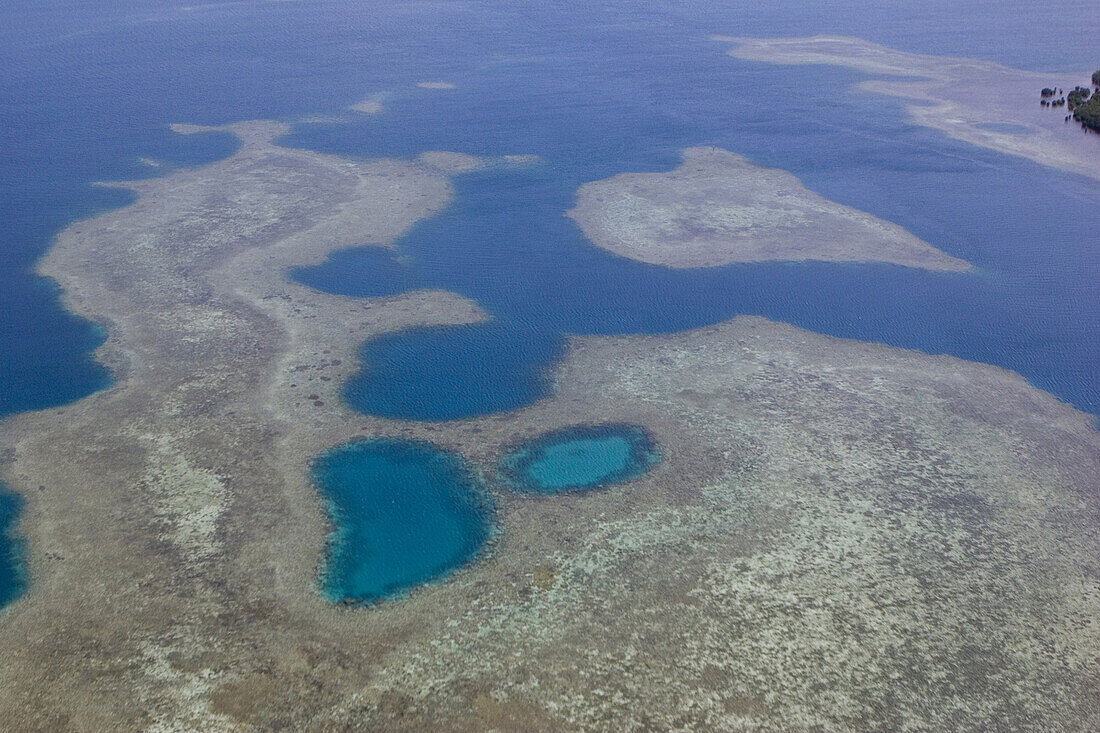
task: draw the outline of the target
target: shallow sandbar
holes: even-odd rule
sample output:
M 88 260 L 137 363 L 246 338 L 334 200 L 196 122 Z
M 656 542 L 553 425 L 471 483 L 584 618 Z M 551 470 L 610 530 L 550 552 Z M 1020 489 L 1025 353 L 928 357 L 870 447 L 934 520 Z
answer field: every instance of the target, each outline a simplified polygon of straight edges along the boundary
M 939 130 L 954 138 L 1043 164 L 1100 180 L 1100 135 L 1085 133 L 1077 123 L 1065 120 L 1065 108 L 1051 109 L 1039 106 L 1039 91 L 1045 87 L 1060 87 L 1067 91 L 1078 85 L 1088 85 L 1090 71 L 1076 74 L 1023 71 L 976 59 L 931 56 L 900 51 L 852 37 L 822 35 L 803 38 L 739 38 L 716 36 L 715 40 L 734 43 L 728 54 L 741 59 L 784 65 L 835 65 L 875 75 L 903 77 L 899 80 L 867 80 L 858 85 L 861 89 L 915 101 L 906 108 L 911 122 Z M 1024 130 L 989 127 L 1007 123 L 1016 125 Z
M 736 262 L 779 260 L 816 260 L 840 262 L 881 262 L 940 270 L 966 270 L 968 263 L 941 252 L 899 226 L 829 200 L 805 188 L 794 174 L 758 166 L 741 156 L 718 148 L 692 148 L 685 150 L 683 165 L 666 173 L 625 173 L 580 187 L 576 207 L 569 212 L 594 244 L 620 255 L 649 263 L 681 268 L 719 266 Z

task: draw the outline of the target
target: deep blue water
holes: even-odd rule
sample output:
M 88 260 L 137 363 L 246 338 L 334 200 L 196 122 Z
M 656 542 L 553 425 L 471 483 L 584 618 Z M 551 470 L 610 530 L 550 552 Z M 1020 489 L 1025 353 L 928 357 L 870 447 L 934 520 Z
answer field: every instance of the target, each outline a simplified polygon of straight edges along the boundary
M 1088 412 L 1099 413 L 1100 252 L 1089 232 L 1098 230 L 1100 191 L 1096 184 L 965 145 L 903 123 L 898 101 L 849 91 L 859 76 L 830 68 L 761 66 L 727 58 L 709 34 L 771 36 L 842 32 L 911 51 L 972 56 L 1030 69 L 1093 69 L 1095 46 L 1036 28 L 1073 27 L 1079 39 L 1100 37 L 1100 7 L 1094 2 L 900 0 L 896 2 L 805 0 L 789 3 L 558 3 L 466 1 L 197 2 L 182 6 L 168 0 L 93 0 L 78 4 L 33 0 L 0 9 L 0 340 L 0 415 L 65 403 L 107 385 L 110 377 L 88 356 L 103 336 L 93 325 L 63 312 L 54 287 L 32 275 L 35 262 L 64 223 L 128 201 L 126 192 L 93 188 L 92 181 L 142 177 L 223 157 L 235 144 L 222 135 L 174 136 L 166 125 L 333 113 L 372 93 L 392 90 L 386 113 L 340 125 L 302 125 L 288 142 L 341 154 L 411 156 L 430 148 L 483 154 L 538 153 L 545 163 L 523 170 L 480 173 L 459 177 L 455 204 L 402 239 L 397 259 L 349 253 L 298 277 L 318 287 L 367 296 L 427 285 L 447 287 L 475 298 L 497 318 L 489 327 L 411 332 L 364 346 L 368 369 L 348 386 L 349 401 L 366 411 L 440 419 L 523 405 L 543 392 L 542 376 L 559 352 L 563 333 L 661 332 L 712 322 L 740 313 L 759 313 L 827 333 L 943 352 L 1006 366 Z M 975 276 L 936 275 L 887 267 L 764 264 L 675 273 L 614 258 L 588 246 L 563 214 L 580 184 L 624 171 L 663 170 L 674 166 L 681 147 L 713 143 L 792 172 L 820 194 L 888 219 L 981 268 Z M 414 88 L 425 79 L 445 79 L 459 86 L 450 93 Z M 166 167 L 148 170 L 137 158 L 159 158 Z
M 669 332 L 716 322 L 743 313 L 762 315 L 826 333 L 998 364 L 1022 373 L 1033 383 L 1094 414 L 1100 411 L 1100 252 L 1087 232 L 1100 226 L 1100 188 L 1096 184 L 957 143 L 903 123 L 900 111 L 871 95 L 848 95 L 840 104 L 827 103 L 857 77 L 830 69 L 809 69 L 792 81 L 788 69 L 742 65 L 718 55 L 714 64 L 725 69 L 722 99 L 702 101 L 671 83 L 659 96 L 681 105 L 680 114 L 639 114 L 628 92 L 580 106 L 563 102 L 547 118 L 529 115 L 541 96 L 525 76 L 508 85 L 517 107 L 490 114 L 480 90 L 451 92 L 425 104 L 450 124 L 406 130 L 400 117 L 299 133 L 290 141 L 340 153 L 352 148 L 367 155 L 445 148 L 477 153 L 535 152 L 548 162 L 529 169 L 472 173 L 457 178 L 457 199 L 448 211 L 421 224 L 399 242 L 398 260 L 369 248 L 341 252 L 325 264 L 294 273 L 304 283 L 343 294 L 388 294 L 412 287 L 442 287 L 476 299 L 497 319 L 485 326 L 418 330 L 379 339 L 364 346 L 365 369 L 347 387 L 349 403 L 369 414 L 430 420 L 456 418 L 519 406 L 545 394 L 545 370 L 559 354 L 562 334 Z M 562 212 L 571 207 L 578 185 L 626 170 L 665 170 L 677 164 L 682 146 L 713 143 L 794 172 L 819 193 L 903 225 L 936 246 L 978 266 L 976 274 L 943 274 L 891 266 L 819 264 L 753 264 L 685 271 L 644 265 L 596 250 Z M 784 86 L 807 104 L 784 112 L 784 119 L 762 122 L 756 106 L 743 104 L 754 90 Z
M 544 392 L 548 366 L 562 353 L 564 344 L 560 335 L 541 327 L 531 327 L 510 321 L 446 327 L 418 328 L 374 339 L 364 345 L 361 352 L 363 362 L 370 365 L 353 375 L 344 388 L 343 395 L 347 402 L 363 411 L 387 417 L 429 420 L 447 420 L 523 407 Z
M 552 431 L 516 447 L 501 457 L 500 468 L 506 484 L 517 490 L 546 495 L 597 488 L 630 480 L 644 473 L 660 460 L 660 452 L 640 426 L 608 424 L 604 425 L 584 425 Z
M 327 500 L 335 529 L 330 537 L 321 579 L 323 595 L 332 601 L 374 602 L 434 578 L 472 559 L 489 534 L 489 512 L 480 488 L 459 457 L 423 443 L 382 439 L 344 445 L 321 456 L 314 465 L 313 478 Z

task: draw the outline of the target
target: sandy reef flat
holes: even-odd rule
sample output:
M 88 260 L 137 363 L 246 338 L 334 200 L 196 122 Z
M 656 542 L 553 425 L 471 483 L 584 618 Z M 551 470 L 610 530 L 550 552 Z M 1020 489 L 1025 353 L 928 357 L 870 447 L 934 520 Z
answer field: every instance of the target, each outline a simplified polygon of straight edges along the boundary
M 820 260 L 838 262 L 881 262 L 939 270 L 966 270 L 969 264 L 942 252 L 898 226 L 858 210 L 831 201 L 805 188 L 795 176 L 785 171 L 758 166 L 740 155 L 716 147 L 686 148 L 681 166 L 667 173 L 625 173 L 580 187 L 575 208 L 568 212 L 594 244 L 619 255 L 644 262 L 678 268 L 709 267 L 739 262 Z
M 1100 135 L 1085 133 L 1075 121 L 1065 122 L 1065 109 L 1047 109 L 1039 106 L 1039 91 L 1045 87 L 1059 87 L 1068 92 L 1078 85 L 1088 85 L 1091 69 L 1077 74 L 1022 71 L 975 59 L 925 55 L 900 51 L 852 37 L 824 35 L 801 38 L 745 38 L 714 36 L 712 40 L 733 43 L 728 55 L 747 60 L 784 65 L 834 65 L 873 75 L 904 78 L 860 82 L 859 89 L 915 101 L 906 108 L 911 122 L 941 131 L 958 140 L 1029 159 L 1041 164 L 1100 180 Z M 1019 125 L 1021 130 L 1005 132 L 989 125 Z
M 106 325 L 110 337 L 98 354 L 116 373 L 116 386 L 66 407 L 19 416 L 0 425 L 1 478 L 28 500 L 20 528 L 29 545 L 31 586 L 0 618 L 0 719 L 18 730 L 429 730 L 438 731 L 934 729 L 1095 730 L 1100 724 L 1100 504 L 1100 437 L 1087 417 L 999 368 L 823 336 L 752 317 L 675 335 L 573 338 L 546 399 L 516 412 L 451 423 L 408 423 L 369 418 L 348 411 L 338 397 L 365 337 L 419 324 L 470 323 L 487 317 L 475 304 L 449 293 L 421 291 L 384 299 L 348 299 L 321 294 L 285 281 L 287 267 L 320 261 L 335 248 L 372 243 L 387 247 L 415 221 L 441 209 L 451 196 L 447 173 L 422 161 L 357 161 L 278 147 L 279 124 L 232 125 L 243 147 L 227 160 L 137 183 L 134 204 L 67 227 L 41 266 L 63 286 L 69 307 Z M 342 607 L 320 599 L 316 575 L 329 526 L 307 466 L 321 451 L 357 437 L 384 435 L 426 440 L 460 453 L 489 480 L 500 533 L 481 558 L 446 580 L 375 607 Z M 593 420 L 643 425 L 658 443 L 664 460 L 635 482 L 592 494 L 537 498 L 492 489 L 496 461 L 514 441 Z

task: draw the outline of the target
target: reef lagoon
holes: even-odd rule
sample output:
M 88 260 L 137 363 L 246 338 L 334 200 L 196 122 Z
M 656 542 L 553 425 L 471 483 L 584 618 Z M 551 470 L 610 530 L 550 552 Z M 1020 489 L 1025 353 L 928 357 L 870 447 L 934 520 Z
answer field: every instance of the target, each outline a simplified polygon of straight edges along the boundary
M 490 533 L 490 511 L 479 484 L 458 456 L 425 443 L 390 439 L 376 439 L 343 445 L 322 455 L 314 465 L 312 478 L 326 499 L 334 526 L 322 572 L 322 593 L 328 600 L 368 603 L 384 599 L 441 576 L 469 561 L 480 549 Z
M 627 481 L 640 475 L 660 461 L 660 452 L 644 429 L 638 426 L 616 424 L 576 426 L 549 432 L 507 453 L 501 461 L 501 471 L 507 484 L 516 490 L 547 495 L 590 489 Z
M 330 255 L 323 265 L 306 266 L 294 268 L 288 273 L 290 277 L 307 286 L 350 297 L 382 297 L 395 295 L 423 286 L 401 262 L 392 250 L 378 247 L 366 247 L 341 250 Z M 332 278 L 329 272 L 332 268 L 344 275 L 337 280 Z
M 390 251 L 371 246 L 341 251 L 313 267 L 290 269 L 291 278 L 322 291 L 366 298 L 439 287 L 468 297 L 493 316 L 492 323 L 459 328 L 413 329 L 364 344 L 365 369 L 346 385 L 348 404 L 367 415 L 429 421 L 460 419 L 523 407 L 550 394 L 544 375 L 561 358 L 566 335 L 676 332 L 720 322 L 740 314 L 760 315 L 821 333 L 954 356 L 1008 368 L 1087 413 L 1100 414 L 1099 258 L 1083 232 L 1096 229 L 1096 185 L 908 124 L 904 103 L 852 90 L 866 74 L 823 66 L 778 67 L 731 58 L 712 33 L 761 36 L 841 33 L 911 52 L 980 58 L 1030 69 L 1081 69 L 1093 63 L 1089 50 L 1070 44 L 1036 43 L 1030 30 L 1054 17 L 1095 29 L 1096 19 L 1078 3 L 997 5 L 995 11 L 961 13 L 953 3 L 862 4 L 858 13 L 819 1 L 798 6 L 642 7 L 613 5 L 570 11 L 527 4 L 454 4 L 433 17 L 427 34 L 417 6 L 395 3 L 204 7 L 203 12 L 167 7 L 152 13 L 145 4 L 130 1 L 19 16 L 5 40 L 9 75 L 0 81 L 6 109 L 20 110 L 5 128 L 0 298 L 0 416 L 64 404 L 110 385 L 112 375 L 91 356 L 106 335 L 98 326 L 65 310 L 54 285 L 34 273 L 35 263 L 67 223 L 127 204 L 133 192 L 90 185 L 97 181 L 144 179 L 227 157 L 239 144 L 226 132 L 175 136 L 168 123 L 278 118 L 294 125 L 284 144 L 363 159 L 416 157 L 431 150 L 488 156 L 537 154 L 542 162 L 512 169 L 496 166 L 455 177 L 453 204 L 412 229 Z M 674 272 L 612 256 L 592 246 L 565 213 L 582 185 L 618 174 L 672 170 L 686 146 L 715 145 L 797 176 L 809 190 L 896 224 L 978 269 L 969 275 L 922 272 L 886 265 L 763 263 Z M 802 102 L 778 114 L 760 101 L 761 90 L 778 89 Z M 428 73 L 447 79 L 448 88 L 419 87 Z M 217 45 L 214 57 L 196 52 L 195 38 Z M 348 108 L 365 97 L 375 100 L 366 113 Z M 276 29 L 296 28 L 292 43 Z M 256 47 L 271 57 L 257 66 Z
M 1035 28 L 1072 27 L 1086 40 L 1100 34 L 1094 3 L 798 0 L 795 4 L 444 2 L 172 3 L 159 0 L 13 5 L 1 27 L 0 298 L 0 477 L 16 496 L 0 495 L 0 605 L 36 583 L 0 620 L 0 718 L 27 730 L 78 729 L 757 730 L 1097 730 L 1100 710 L 1094 671 L 1099 645 L 1099 553 L 1100 292 L 1100 185 L 1084 177 L 915 123 L 911 101 L 880 92 L 903 82 L 842 65 L 788 65 L 731 56 L 728 38 L 843 35 L 904 53 L 1044 70 L 1022 103 L 1034 113 L 1048 73 L 1087 80 L 1096 49 Z M 620 257 L 590 241 L 569 213 L 591 184 L 640 176 L 677 177 L 687 149 L 723 149 L 830 202 L 895 226 L 974 269 L 952 273 L 867 261 L 762 261 L 680 269 Z M 591 491 L 644 471 L 632 425 L 660 438 L 660 467 L 620 490 Z M 1017 146 L 1010 116 L 993 116 L 976 140 Z M 508 460 L 519 478 L 496 498 Z M 683 223 L 693 229 L 716 220 L 712 209 Z
M 360 350 L 361 364 L 370 366 L 357 371 L 345 385 L 342 395 L 348 404 L 362 413 L 391 418 L 430 421 L 454 420 L 524 407 L 548 392 L 546 368 L 562 354 L 564 339 L 539 327 L 496 321 L 480 324 L 415 328 L 381 336 L 365 343 Z

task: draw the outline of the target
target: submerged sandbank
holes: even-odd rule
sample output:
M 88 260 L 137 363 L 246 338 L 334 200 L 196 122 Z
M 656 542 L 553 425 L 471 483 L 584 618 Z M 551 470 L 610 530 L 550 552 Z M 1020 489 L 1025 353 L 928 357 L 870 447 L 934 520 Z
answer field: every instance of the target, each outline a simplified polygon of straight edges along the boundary
M 385 109 L 385 103 L 390 95 L 385 92 L 379 92 L 368 97 L 350 106 L 350 110 L 370 115 L 374 115 L 382 113 Z
M 580 187 L 576 207 L 569 212 L 594 244 L 627 258 L 673 267 L 710 267 L 734 263 L 776 260 L 852 262 L 881 262 L 938 270 L 966 270 L 968 263 L 943 253 L 894 224 L 827 199 L 805 188 L 795 176 L 782 170 L 760 167 L 739 155 L 717 148 L 689 148 L 683 152 L 683 164 L 666 173 L 625 173 Z

